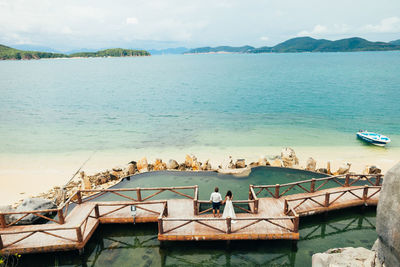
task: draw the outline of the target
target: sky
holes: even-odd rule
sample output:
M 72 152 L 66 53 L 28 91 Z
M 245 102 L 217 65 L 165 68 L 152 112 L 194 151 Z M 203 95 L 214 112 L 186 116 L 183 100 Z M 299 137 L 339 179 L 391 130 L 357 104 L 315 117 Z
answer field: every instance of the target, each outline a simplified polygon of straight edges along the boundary
M 234 46 L 251 45 L 256 47 L 271 46 L 294 37 L 305 36 L 334 40 L 356 36 L 373 41 L 388 41 L 400 39 L 400 0 L 337 0 L 333 1 L 323 0 L 242 0 L 98 0 L 94 1 L 84 0 L 0 0 L 0 44 L 9 45 L 32 45 L 49 47 L 61 51 L 85 48 L 94 49 L 117 47 L 127 48 L 158 49 L 177 47 L 185 47 L 192 48 L 204 46 L 230 45 Z

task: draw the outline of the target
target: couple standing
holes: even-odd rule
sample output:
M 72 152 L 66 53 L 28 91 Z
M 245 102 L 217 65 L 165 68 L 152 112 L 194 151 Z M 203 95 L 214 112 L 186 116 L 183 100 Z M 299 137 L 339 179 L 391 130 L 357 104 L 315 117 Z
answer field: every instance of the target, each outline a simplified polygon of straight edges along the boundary
M 232 202 L 233 196 L 232 192 L 229 190 L 226 194 L 225 198 L 222 202 L 222 198 L 218 187 L 215 187 L 215 191 L 211 194 L 210 198 L 210 202 L 212 202 L 213 215 L 216 217 L 216 211 L 218 217 L 220 213 L 220 206 L 221 204 L 225 204 L 225 206 L 222 217 L 225 218 L 229 217 L 232 218 L 236 218 L 236 217 L 234 209 Z

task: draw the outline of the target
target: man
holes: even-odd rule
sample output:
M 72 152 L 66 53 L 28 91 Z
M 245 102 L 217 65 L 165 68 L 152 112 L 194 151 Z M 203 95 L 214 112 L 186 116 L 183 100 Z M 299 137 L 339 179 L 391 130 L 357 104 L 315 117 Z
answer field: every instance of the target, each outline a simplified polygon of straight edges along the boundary
M 215 187 L 215 189 L 213 193 L 211 194 L 210 198 L 210 202 L 212 202 L 213 214 L 214 217 L 216 217 L 216 213 L 215 215 L 216 211 L 217 213 L 218 218 L 220 214 L 220 207 L 222 199 L 222 198 L 219 192 L 218 193 L 219 189 L 218 187 Z

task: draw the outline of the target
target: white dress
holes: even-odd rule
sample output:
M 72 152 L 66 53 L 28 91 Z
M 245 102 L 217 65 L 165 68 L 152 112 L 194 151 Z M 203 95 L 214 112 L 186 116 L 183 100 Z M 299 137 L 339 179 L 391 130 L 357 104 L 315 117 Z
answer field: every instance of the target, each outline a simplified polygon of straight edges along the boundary
M 232 202 L 232 200 L 228 198 L 225 203 L 225 205 L 223 213 L 222 218 L 225 218 L 229 217 L 233 219 L 237 217 L 236 216 Z

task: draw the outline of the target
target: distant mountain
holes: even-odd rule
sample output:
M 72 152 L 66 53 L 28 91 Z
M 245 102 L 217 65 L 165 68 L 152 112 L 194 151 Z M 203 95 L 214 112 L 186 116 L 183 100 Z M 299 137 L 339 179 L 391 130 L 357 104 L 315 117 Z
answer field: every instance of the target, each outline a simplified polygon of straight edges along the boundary
M 227 46 L 220 46 L 216 47 L 204 47 L 192 49 L 186 52 L 185 54 L 198 53 L 219 53 L 223 52 L 228 53 L 248 53 L 254 49 L 256 49 L 254 47 L 250 46 L 235 47 Z
M 391 41 L 388 43 L 395 45 L 400 45 L 400 39 L 392 41 Z
M 155 55 L 173 54 L 182 54 L 188 51 L 189 51 L 189 49 L 185 47 L 178 47 L 176 48 L 170 48 L 157 50 L 155 49 L 148 50 L 149 53 L 150 51 L 150 54 Z
M 0 45 L 0 60 L 9 60 L 7 59 L 13 60 L 30 59 L 53 58 L 57 58 L 80 57 L 116 57 L 139 56 L 150 56 L 150 53 L 144 50 L 136 50 L 116 48 L 108 49 L 95 52 L 84 52 L 76 53 L 69 55 L 58 53 L 53 53 L 34 51 L 26 51 L 17 49 L 2 45 Z
M 383 51 L 400 50 L 400 44 L 395 43 L 400 40 L 388 43 L 382 42 L 373 42 L 357 37 L 350 38 L 333 41 L 322 39 L 316 39 L 309 37 L 300 37 L 296 38 L 293 38 L 272 47 L 264 47 L 256 48 L 249 46 L 239 47 L 221 46 L 213 48 L 211 47 L 203 47 L 189 50 L 187 53 L 207 53 L 224 52 L 247 53 L 285 53 L 308 52 L 344 52 L 367 51 Z

